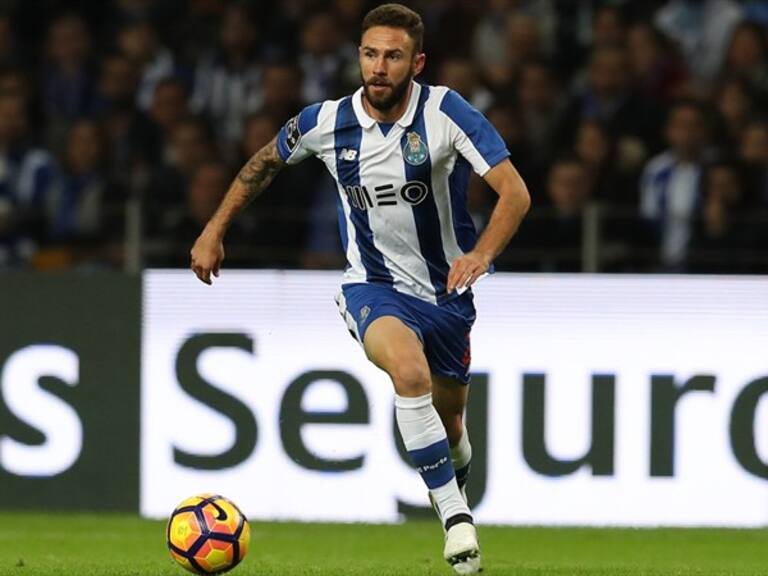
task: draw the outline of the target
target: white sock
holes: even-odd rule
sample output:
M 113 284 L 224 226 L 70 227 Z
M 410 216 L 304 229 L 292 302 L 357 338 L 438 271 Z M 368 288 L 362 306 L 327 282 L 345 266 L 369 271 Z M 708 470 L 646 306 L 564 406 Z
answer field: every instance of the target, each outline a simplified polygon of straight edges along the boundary
M 457 482 L 460 487 L 464 486 L 467 481 L 470 469 L 470 465 L 472 456 L 472 449 L 470 444 L 466 427 L 463 424 L 463 433 L 457 445 L 450 448 L 452 462 L 455 472 Z
M 432 393 L 413 398 L 395 395 L 396 419 L 405 446 L 414 465 L 421 475 L 436 502 L 443 522 L 458 514 L 470 514 L 468 507 L 461 496 L 454 472 L 446 433 L 438 414 L 432 404 Z

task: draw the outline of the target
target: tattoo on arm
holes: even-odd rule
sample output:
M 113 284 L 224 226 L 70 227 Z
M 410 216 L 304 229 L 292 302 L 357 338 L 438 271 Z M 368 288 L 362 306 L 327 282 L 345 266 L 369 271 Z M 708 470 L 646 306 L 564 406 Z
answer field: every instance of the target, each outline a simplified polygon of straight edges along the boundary
M 255 154 L 251 158 L 241 170 L 237 177 L 238 181 L 246 188 L 249 198 L 253 198 L 262 192 L 269 184 L 280 170 L 284 164 L 277 150 L 277 142 L 275 137 L 265 146 Z

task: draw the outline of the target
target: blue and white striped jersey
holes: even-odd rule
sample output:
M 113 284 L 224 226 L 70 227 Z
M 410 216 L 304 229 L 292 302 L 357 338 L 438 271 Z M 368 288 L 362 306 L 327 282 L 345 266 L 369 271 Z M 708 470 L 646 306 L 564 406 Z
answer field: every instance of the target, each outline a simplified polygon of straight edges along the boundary
M 281 129 L 277 143 L 279 154 L 287 164 L 295 164 L 311 155 L 320 158 L 336 181 L 338 190 L 337 204 L 341 239 L 349 265 L 344 276 L 344 283 L 365 282 L 390 285 L 396 290 L 437 304 L 455 295 L 446 295 L 446 282 L 451 263 L 476 245 L 476 232 L 466 205 L 470 166 L 481 176 L 509 155 L 504 142 L 487 119 L 455 92 L 445 87 L 433 87 L 413 82 L 409 104 L 404 115 L 391 126 L 377 123 L 363 108 L 361 88 L 351 96 L 308 106 Z

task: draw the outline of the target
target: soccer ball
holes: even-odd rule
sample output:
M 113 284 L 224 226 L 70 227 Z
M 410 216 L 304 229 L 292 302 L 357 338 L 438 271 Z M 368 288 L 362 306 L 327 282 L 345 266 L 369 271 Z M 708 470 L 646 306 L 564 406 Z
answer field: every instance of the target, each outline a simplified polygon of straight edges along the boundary
M 202 494 L 185 499 L 177 506 L 169 518 L 166 534 L 169 551 L 178 564 L 195 574 L 215 574 L 224 572 L 236 566 L 247 553 L 250 539 L 250 529 L 246 518 L 234 503 L 220 495 L 210 494 Z

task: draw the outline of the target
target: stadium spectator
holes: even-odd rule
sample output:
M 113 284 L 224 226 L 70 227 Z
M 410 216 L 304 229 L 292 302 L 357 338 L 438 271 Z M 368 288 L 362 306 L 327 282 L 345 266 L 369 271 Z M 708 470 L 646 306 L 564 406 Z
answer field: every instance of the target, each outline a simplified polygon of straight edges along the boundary
M 762 120 L 753 120 L 744 128 L 739 145 L 739 153 L 741 161 L 745 163 L 747 174 L 747 194 L 746 203 L 752 208 L 765 214 L 768 210 L 768 123 Z
M 299 61 L 303 77 L 302 98 L 305 103 L 320 101 L 339 97 L 355 85 L 358 80 L 356 45 L 345 41 L 332 12 L 324 10 L 312 13 L 306 19 L 301 31 L 301 50 Z
M 471 52 L 472 59 L 478 66 L 478 71 L 484 78 L 491 79 L 508 75 L 505 71 L 506 61 L 506 30 L 504 24 L 507 14 L 512 8 L 513 0 L 490 0 L 474 29 Z
M 714 96 L 714 105 L 718 114 L 719 128 L 718 140 L 724 148 L 736 147 L 741 138 L 742 131 L 753 114 L 755 106 L 755 97 L 748 83 L 743 79 L 736 77 L 728 77 L 717 86 Z
M 263 104 L 262 73 L 258 50 L 256 27 L 248 10 L 242 4 L 232 4 L 227 6 L 220 25 L 219 45 L 215 51 L 205 56 L 198 62 L 195 72 L 195 86 L 192 101 L 193 110 L 204 113 L 210 118 L 215 129 L 219 145 L 226 151 L 231 153 L 242 135 L 242 120 L 248 114 L 257 110 Z
M 688 68 L 693 80 L 701 87 L 706 87 L 715 77 L 720 70 L 726 48 L 733 30 L 743 17 L 743 8 L 732 0 L 670 0 L 656 13 L 655 22 L 661 31 L 678 43 L 686 60 Z
M 701 104 L 693 100 L 684 100 L 675 104 L 670 111 L 666 125 L 666 138 L 669 148 L 649 161 L 643 171 L 640 193 L 640 208 L 642 216 L 655 227 L 662 269 L 673 271 L 683 269 L 691 236 L 692 224 L 701 202 L 700 190 L 702 167 L 708 136 L 706 112 Z
M 700 219 L 696 225 L 691 243 L 688 271 L 708 273 L 736 273 L 755 272 L 757 268 L 766 269 L 765 261 L 760 267 L 756 243 L 758 236 L 758 228 L 752 220 L 739 214 L 739 207 L 743 205 L 745 191 L 742 173 L 737 165 L 731 162 L 722 161 L 708 165 L 703 172 L 703 205 Z M 731 253 L 731 257 L 724 256 Z
M 61 183 L 53 192 L 49 204 L 51 239 L 54 244 L 67 246 L 67 262 L 77 262 L 87 258 L 92 261 L 108 256 L 101 249 L 110 242 L 120 243 L 120 235 L 123 228 L 123 208 L 125 199 L 120 184 L 109 179 L 106 163 L 104 140 L 100 127 L 93 120 L 79 120 L 73 124 L 67 136 Z
M 623 191 L 619 184 L 619 179 L 616 169 L 616 145 L 607 129 L 597 121 L 591 120 L 585 120 L 579 125 L 573 146 L 574 154 L 583 164 L 584 168 L 589 174 L 589 178 L 592 183 L 595 197 L 611 204 L 622 203 L 618 196 Z
M 219 202 L 226 192 L 231 176 L 225 165 L 221 162 L 209 159 L 198 165 L 186 189 L 183 208 L 166 221 L 158 237 L 160 241 L 150 260 L 151 265 L 179 267 L 187 267 L 189 263 L 189 247 L 218 207 Z M 239 228 L 236 224 L 229 231 L 227 235 L 228 242 L 241 247 L 245 244 L 239 232 Z M 230 254 L 229 261 L 236 263 L 238 254 Z
M 486 112 L 493 102 L 493 95 L 483 86 L 478 77 L 475 67 L 470 59 L 461 57 L 450 57 L 442 61 L 437 77 L 437 84 L 449 86 L 460 94 L 481 112 Z
M 592 47 L 595 48 L 606 46 L 615 46 L 622 45 L 625 41 L 627 33 L 627 29 L 621 9 L 617 6 L 613 5 L 604 5 L 598 7 L 595 11 L 592 20 L 591 33 L 592 31 Z
M 349 42 L 354 47 L 358 46 L 359 36 L 357 28 L 365 15 L 367 0 L 333 0 L 333 8 L 336 18 L 335 24 L 338 29 L 338 33 L 344 36 L 344 41 Z
M 523 63 L 528 60 L 537 57 L 544 56 L 543 44 L 541 30 L 536 19 L 532 15 L 516 12 L 510 14 L 507 20 L 507 72 L 511 73 L 513 77 L 518 74 Z
M 191 180 L 198 167 L 207 161 L 216 157 L 215 149 L 210 132 L 203 121 L 193 116 L 187 116 L 176 123 L 170 130 L 163 161 L 153 171 L 144 196 L 144 219 L 147 233 L 154 235 L 164 228 L 169 228 L 171 222 L 179 219 L 178 213 L 183 211 L 185 194 Z
M 29 128 L 27 104 L 23 98 L 14 94 L 0 94 L 0 264 L 22 264 L 31 261 L 35 248 L 47 237 L 46 220 L 46 210 L 52 194 L 59 182 L 59 173 L 53 156 L 47 151 L 32 145 Z
M 520 228 L 519 245 L 528 250 L 533 249 L 539 256 L 535 262 L 527 262 L 526 267 L 535 266 L 536 270 L 544 272 L 575 272 L 581 270 L 581 246 L 583 230 L 583 211 L 592 197 L 592 184 L 587 167 L 576 156 L 561 156 L 552 163 L 547 177 L 546 190 L 549 201 L 549 207 L 535 209 L 531 215 L 532 225 Z
M 133 64 L 138 72 L 139 77 L 136 97 L 139 109 L 146 112 L 151 106 L 157 84 L 164 78 L 171 76 L 175 70 L 173 54 L 160 43 L 157 33 L 148 20 L 139 20 L 127 24 L 121 29 L 118 35 L 118 45 L 120 50 Z
M 627 50 L 619 46 L 603 46 L 595 49 L 591 55 L 585 85 L 576 91 L 570 102 L 561 127 L 561 146 L 567 145 L 582 119 L 596 120 L 604 124 L 615 138 L 630 137 L 638 138 L 647 148 L 652 149 L 656 146 L 658 135 L 657 120 L 658 114 L 655 103 L 646 101 L 636 92 L 632 83 L 632 78 L 627 72 L 630 68 Z
M 102 60 L 96 99 L 96 118 L 104 130 L 110 155 L 110 172 L 114 178 L 131 182 L 130 187 L 133 193 L 139 193 L 138 189 L 146 179 L 149 169 L 160 159 L 160 150 L 156 140 L 151 122 L 135 105 L 135 98 L 138 79 L 136 68 L 127 57 L 119 53 L 108 53 Z
M 627 36 L 627 44 L 632 71 L 639 90 L 644 97 L 650 100 L 665 104 L 682 95 L 687 88 L 687 72 L 677 53 L 667 38 L 648 21 L 640 21 L 630 27 Z
M 768 91 L 768 39 L 765 27 L 751 22 L 742 22 L 734 28 L 724 61 L 722 73 L 743 78 L 749 82 L 753 88 L 763 92 Z
M 41 93 L 48 143 L 57 149 L 61 144 L 64 134 L 75 119 L 88 114 L 92 111 L 94 96 L 94 80 L 88 60 L 90 43 L 90 36 L 85 21 L 79 15 L 70 13 L 56 18 L 49 28 L 46 45 L 46 58 L 41 70 Z
M 12 19 L 7 13 L 0 12 L 0 66 L 8 66 L 17 65 L 19 60 L 19 54 L 16 37 L 14 31 Z
M 282 124 L 301 110 L 301 85 L 302 81 L 300 68 L 290 62 L 273 62 L 264 67 L 262 87 L 263 87 L 263 102 L 258 111 L 269 115 Z
M 161 80 L 156 84 L 149 111 L 149 117 L 153 122 L 157 132 L 157 137 L 163 160 L 166 160 L 169 153 L 167 149 L 171 137 L 175 129 L 190 113 L 187 90 L 183 83 L 175 78 L 168 77 Z
M 522 119 L 526 142 L 531 148 L 535 156 L 548 162 L 552 150 L 556 144 L 557 131 L 564 112 L 564 102 L 561 89 L 553 71 L 547 63 L 542 60 L 529 60 L 522 65 L 516 92 L 516 106 Z

